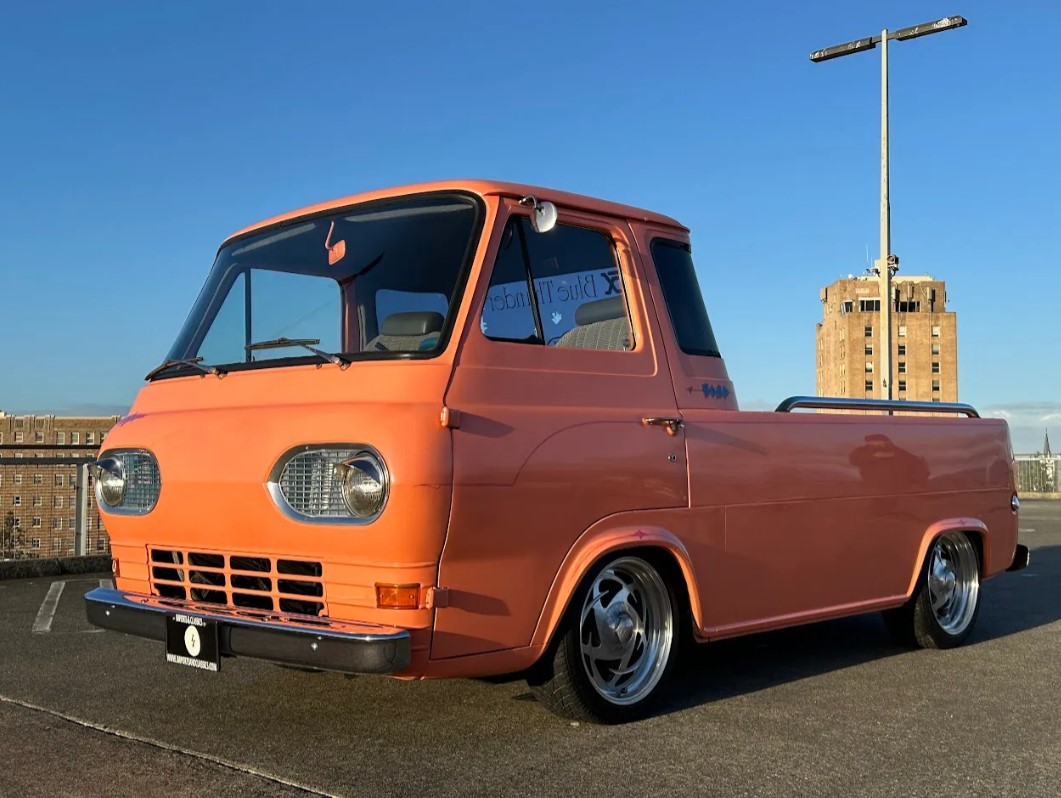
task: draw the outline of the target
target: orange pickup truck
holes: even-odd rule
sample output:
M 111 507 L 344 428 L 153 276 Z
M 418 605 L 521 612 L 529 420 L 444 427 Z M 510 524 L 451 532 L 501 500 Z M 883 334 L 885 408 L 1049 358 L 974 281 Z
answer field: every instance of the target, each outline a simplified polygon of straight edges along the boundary
M 243 656 L 307 668 L 419 678 L 524 674 L 545 706 L 568 717 L 620 723 L 649 712 L 666 684 L 681 639 L 700 642 L 870 611 L 882 611 L 893 634 L 913 645 L 943 649 L 963 642 L 976 622 L 982 579 L 1027 564 L 1028 550 L 1017 543 L 1017 499 L 1007 426 L 963 405 L 793 397 L 773 412 L 741 412 L 704 307 L 685 226 L 660 214 L 558 191 L 497 182 L 453 181 L 378 191 L 317 205 L 254 225 L 227 238 L 172 349 L 109 436 L 96 464 L 95 491 L 111 537 L 115 586 L 86 594 L 87 618 L 97 626 L 159 640 L 170 662 L 217 672 L 224 658 Z

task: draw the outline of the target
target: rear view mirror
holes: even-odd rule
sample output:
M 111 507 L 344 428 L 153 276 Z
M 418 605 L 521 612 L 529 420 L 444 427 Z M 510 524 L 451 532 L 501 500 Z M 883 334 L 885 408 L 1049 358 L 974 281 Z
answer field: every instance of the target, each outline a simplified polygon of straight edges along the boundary
M 334 265 L 340 261 L 345 257 L 346 251 L 345 239 L 341 239 L 333 243 L 331 241 L 331 237 L 334 230 L 335 222 L 333 221 L 330 226 L 325 243 L 325 247 L 328 253 L 328 261 L 329 265 Z

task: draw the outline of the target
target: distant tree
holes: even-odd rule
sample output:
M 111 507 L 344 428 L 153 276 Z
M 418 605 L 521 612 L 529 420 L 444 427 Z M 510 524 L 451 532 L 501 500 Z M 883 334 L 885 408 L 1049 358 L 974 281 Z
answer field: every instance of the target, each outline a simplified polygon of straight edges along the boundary
M 11 509 L 3 516 L 3 532 L 0 536 L 0 559 L 18 558 L 22 555 L 20 551 L 24 542 L 24 538 L 22 534 L 22 527 L 15 523 L 15 515 Z

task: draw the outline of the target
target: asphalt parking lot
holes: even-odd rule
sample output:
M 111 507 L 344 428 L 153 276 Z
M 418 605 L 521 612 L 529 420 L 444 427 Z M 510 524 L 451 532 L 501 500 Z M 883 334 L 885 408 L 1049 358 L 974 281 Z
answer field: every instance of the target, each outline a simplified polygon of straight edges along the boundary
M 80 596 L 106 576 L 0 581 L 0 796 L 269 796 L 516 795 L 933 796 L 1061 796 L 1061 503 L 1026 503 L 1021 516 L 1021 539 L 1033 549 L 1031 567 L 986 582 L 978 625 L 969 644 L 951 652 L 908 651 L 892 645 L 876 615 L 844 620 L 705 646 L 684 661 L 672 698 L 660 716 L 623 727 L 573 726 L 538 707 L 521 681 L 459 681 L 405 683 L 381 678 L 305 673 L 245 660 L 227 660 L 220 676 L 166 664 L 161 644 L 90 629 L 85 620 Z

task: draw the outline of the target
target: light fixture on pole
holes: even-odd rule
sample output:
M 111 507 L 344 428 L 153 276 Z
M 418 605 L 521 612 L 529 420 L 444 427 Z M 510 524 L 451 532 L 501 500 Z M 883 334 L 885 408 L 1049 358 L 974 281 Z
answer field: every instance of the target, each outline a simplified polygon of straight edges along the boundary
M 891 372 L 891 277 L 898 268 L 898 258 L 891 251 L 889 183 L 888 54 L 888 40 L 902 41 L 965 26 L 968 20 L 960 16 L 952 16 L 893 31 L 883 30 L 880 35 L 859 39 L 810 53 L 810 61 L 817 63 L 876 48 L 881 44 L 881 161 L 880 184 L 880 257 L 874 262 L 880 285 L 880 308 L 881 398 L 892 399 Z

